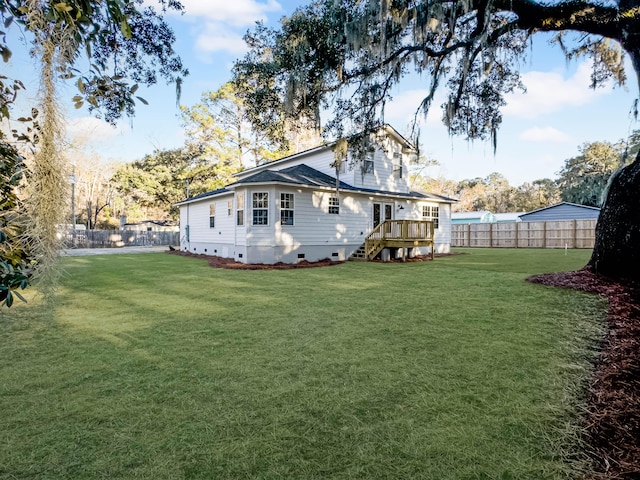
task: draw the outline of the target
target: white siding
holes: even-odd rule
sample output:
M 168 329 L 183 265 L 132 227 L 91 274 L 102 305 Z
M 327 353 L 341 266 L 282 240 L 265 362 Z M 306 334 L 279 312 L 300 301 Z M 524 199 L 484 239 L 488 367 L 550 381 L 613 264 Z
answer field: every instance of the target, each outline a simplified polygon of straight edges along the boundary
M 181 250 L 232 257 L 241 262 L 258 263 L 294 262 L 303 258 L 311 261 L 329 257 L 336 260 L 346 260 L 364 241 L 373 228 L 373 204 L 380 203 L 384 213 L 385 205 L 392 205 L 392 218 L 422 220 L 422 205 L 439 206 L 439 227 L 435 233 L 436 252 L 448 252 L 450 240 L 451 210 L 450 204 L 431 201 L 395 198 L 365 193 L 340 192 L 339 214 L 329 214 L 329 198 L 337 194 L 331 189 L 313 191 L 309 188 L 270 184 L 239 186 L 232 192 L 180 206 L 180 226 Z M 394 137 L 388 137 L 382 148 L 377 149 L 373 156 L 374 168 L 372 173 L 361 174 L 360 164 L 349 166 L 346 172 L 339 176 L 342 181 L 358 188 L 404 193 L 410 192 L 407 181 L 409 157 Z M 331 176 L 335 176 L 333 150 L 329 147 L 317 149 L 280 161 L 249 170 L 238 175 L 239 179 L 266 169 L 278 170 L 303 164 Z M 253 195 L 257 192 L 268 193 L 268 225 L 253 225 Z M 280 193 L 294 194 L 294 225 L 281 225 L 280 217 Z M 244 225 L 237 226 L 238 197 L 244 194 Z M 215 227 L 209 227 L 209 205 L 215 203 Z M 402 176 L 394 175 L 394 168 L 400 164 L 401 158 L 403 167 Z M 233 198 L 233 211 L 229 216 L 228 203 Z M 189 238 L 187 242 L 187 225 L 189 225 Z
M 233 215 L 228 215 L 228 201 L 233 198 L 231 193 L 226 195 L 203 199 L 180 207 L 180 246 L 182 250 L 198 253 L 223 256 L 223 249 L 226 257 L 233 251 L 234 242 Z M 215 205 L 215 228 L 210 227 L 210 205 Z M 189 231 L 187 236 L 187 225 Z
M 389 150 L 386 152 L 380 149 L 375 150 L 372 158 L 374 163 L 373 172 L 369 173 L 362 173 L 361 164 L 350 165 L 351 170 L 341 176 L 341 179 L 347 183 L 360 188 L 374 189 L 392 192 L 408 193 L 409 189 L 407 180 L 408 170 L 407 168 L 408 160 L 407 156 L 402 153 L 399 147 L 394 150 Z M 403 167 L 402 178 L 398 178 L 394 173 L 394 166 L 400 163 L 401 159 Z M 394 161 L 393 156 L 394 153 L 398 153 L 400 157 Z

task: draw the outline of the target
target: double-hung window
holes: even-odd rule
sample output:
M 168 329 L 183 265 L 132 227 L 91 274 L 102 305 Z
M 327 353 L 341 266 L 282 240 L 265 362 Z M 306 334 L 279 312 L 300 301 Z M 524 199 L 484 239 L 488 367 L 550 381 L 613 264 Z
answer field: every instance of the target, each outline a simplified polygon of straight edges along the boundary
M 393 176 L 396 178 L 402 178 L 403 176 L 403 169 L 402 154 L 396 151 L 393 155 Z
M 281 225 L 294 225 L 294 193 L 281 193 L 280 196 Z
M 365 174 L 373 173 L 374 171 L 374 163 L 372 155 L 371 157 L 367 157 L 363 162 L 362 167 L 362 173 Z
M 209 224 L 210 228 L 215 228 L 215 203 L 211 203 L 210 206 L 209 210 L 210 210 L 209 220 Z
M 245 198 L 245 193 L 236 193 L 236 223 L 239 227 L 244 225 L 244 220 Z
M 434 225 L 434 229 L 438 229 L 439 225 L 439 206 L 422 206 L 422 215 L 425 220 L 432 221 Z
M 333 197 L 333 196 L 328 198 L 328 213 L 331 214 L 339 214 L 340 206 L 339 198 L 337 197 Z
M 268 192 L 253 192 L 252 209 L 252 214 L 253 218 L 252 225 L 268 225 Z

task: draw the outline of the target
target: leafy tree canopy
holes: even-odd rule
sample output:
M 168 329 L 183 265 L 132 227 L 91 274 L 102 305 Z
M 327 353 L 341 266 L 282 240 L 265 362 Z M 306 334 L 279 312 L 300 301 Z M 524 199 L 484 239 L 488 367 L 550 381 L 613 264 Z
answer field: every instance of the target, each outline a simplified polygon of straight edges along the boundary
M 73 100 L 78 109 L 86 103 L 91 111 L 112 123 L 123 114 L 134 115 L 136 101 L 147 103 L 142 97 L 136 96 L 139 84 L 151 85 L 157 82 L 159 77 L 176 84 L 178 95 L 182 79 L 188 73 L 172 46 L 176 36 L 157 11 L 142 0 L 73 0 L 53 1 L 9 0 L 0 3 L 0 14 L 6 30 L 18 26 L 32 42 L 35 52 L 45 37 L 57 46 L 57 67 L 60 78 L 73 79 L 78 89 L 78 93 Z M 2 34 L 0 38 L 0 54 L 6 63 L 11 56 L 13 46 L 8 45 L 6 35 Z M 182 10 L 182 6 L 177 0 L 157 0 L 162 12 L 167 9 Z M 87 60 L 87 69 L 80 72 L 83 57 Z
M 126 164 L 117 170 L 111 180 L 113 186 L 125 200 L 125 211 L 134 206 L 140 206 L 146 209 L 154 210 L 165 218 L 177 218 L 180 210 L 174 204 L 186 198 L 187 182 L 190 193 L 194 195 L 221 187 L 228 182 L 228 172 L 226 168 L 198 157 L 194 157 L 184 150 L 180 149 L 158 151 L 137 161 Z
M 594 142 L 584 144 L 580 149 L 580 155 L 566 160 L 563 168 L 559 173 L 558 185 L 561 191 L 562 200 L 569 202 L 598 207 L 602 204 L 604 192 L 610 177 L 619 166 L 622 153 L 619 148 L 608 142 Z
M 491 139 L 495 143 L 497 130 L 502 120 L 500 112 L 506 94 L 522 87 L 518 73 L 532 35 L 542 31 L 558 32 L 554 42 L 571 58 L 585 54 L 593 59 L 592 81 L 594 86 L 611 77 L 621 85 L 626 80 L 623 65 L 624 50 L 629 52 L 635 66 L 639 62 L 637 33 L 640 16 L 636 0 L 604 4 L 596 1 L 575 1 L 548 2 L 525 0 L 434 0 L 316 0 L 283 19 L 278 30 L 259 25 L 245 37 L 250 51 L 235 67 L 235 82 L 255 87 L 243 92 L 253 121 L 262 126 L 277 125 L 285 118 L 308 118 L 319 124 L 320 111 L 332 109 L 331 119 L 326 123 L 327 132 L 338 137 L 374 128 L 384 122 L 384 108 L 393 88 L 409 73 L 418 73 L 427 84 L 428 93 L 416 106 L 416 115 L 426 112 L 433 102 L 436 90 L 442 84 L 448 91 L 443 120 L 452 133 L 465 135 L 468 139 Z M 577 39 L 567 41 L 568 32 L 581 32 Z

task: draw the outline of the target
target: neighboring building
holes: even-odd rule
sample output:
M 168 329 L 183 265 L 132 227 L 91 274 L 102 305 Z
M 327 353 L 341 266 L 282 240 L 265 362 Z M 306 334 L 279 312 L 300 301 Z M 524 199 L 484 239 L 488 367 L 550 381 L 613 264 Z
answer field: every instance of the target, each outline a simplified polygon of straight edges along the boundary
M 523 214 L 521 212 L 511 213 L 492 213 L 489 211 L 479 211 L 475 212 L 452 212 L 452 224 L 495 223 L 518 222 L 520 221 L 519 216 Z
M 122 226 L 122 230 L 143 232 L 141 231 L 156 232 L 179 232 L 179 226 L 172 223 L 168 221 L 145 220 L 140 222 L 132 223 L 124 223 Z
M 600 212 L 600 208 L 582 205 L 566 202 L 562 202 L 551 206 L 538 209 L 531 212 L 520 215 L 520 219 L 524 222 L 543 221 L 576 220 L 597 220 Z
M 362 164 L 349 170 L 344 161 L 340 173 L 333 167 L 334 159 L 333 144 L 325 145 L 238 173 L 236 182 L 224 188 L 189 198 L 177 204 L 180 208 L 180 250 L 231 258 L 244 263 L 294 263 L 301 260 L 315 261 L 327 258 L 338 261 L 347 259 L 365 244 L 366 237 L 375 230 L 379 232 L 384 223 L 392 231 L 405 219 L 414 228 L 434 225 L 433 247 L 423 248 L 423 243 L 415 243 L 414 253 L 449 252 L 450 238 L 451 204 L 456 200 L 433 194 L 423 194 L 409 190 L 406 167 L 416 148 L 391 127 L 385 126 L 376 136 L 376 148 Z

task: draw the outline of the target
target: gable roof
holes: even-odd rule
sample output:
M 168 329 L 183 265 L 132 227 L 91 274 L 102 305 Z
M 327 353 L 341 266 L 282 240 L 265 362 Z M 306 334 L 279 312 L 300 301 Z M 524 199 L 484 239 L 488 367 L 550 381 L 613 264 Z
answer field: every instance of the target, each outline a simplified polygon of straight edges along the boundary
M 228 186 L 233 187 L 240 185 L 255 183 L 268 183 L 272 182 L 285 183 L 315 187 L 319 187 L 336 188 L 336 178 L 332 177 L 304 164 L 301 164 L 280 170 L 263 170 Z M 353 187 L 341 181 L 340 186 L 341 189 L 348 189 Z
M 180 205 L 229 192 L 237 187 L 247 185 L 272 184 L 282 184 L 324 189 L 334 189 L 336 185 L 336 178 L 326 174 L 304 164 L 300 164 L 280 170 L 264 170 L 229 185 L 225 188 L 201 194 L 184 200 L 175 205 Z M 340 180 L 339 190 L 357 193 L 373 194 L 405 198 L 432 200 L 449 203 L 455 202 L 458 200 L 435 194 L 412 192 L 404 193 L 381 190 L 354 187 Z
M 332 141 L 279 159 L 252 167 L 241 171 L 234 174 L 235 177 L 241 178 L 247 175 L 251 175 L 255 172 L 267 170 L 279 165 L 286 164 L 292 161 L 299 160 L 304 157 L 317 152 L 332 148 L 337 143 L 336 141 Z M 384 130 L 389 136 L 394 137 L 396 141 L 408 150 L 417 151 L 416 147 L 389 124 L 384 124 L 377 129 L 377 131 Z

